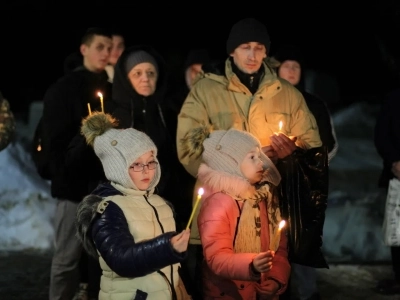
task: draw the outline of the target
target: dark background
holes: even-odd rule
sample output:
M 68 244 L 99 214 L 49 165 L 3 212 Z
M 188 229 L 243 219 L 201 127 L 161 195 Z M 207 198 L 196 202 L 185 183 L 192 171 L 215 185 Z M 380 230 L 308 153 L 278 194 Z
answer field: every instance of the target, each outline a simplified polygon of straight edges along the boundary
M 177 82 L 176 78 L 183 76 L 180 69 L 189 48 L 207 47 L 214 59 L 226 59 L 225 44 L 231 26 L 243 17 L 254 17 L 266 24 L 272 41 L 270 54 L 281 44 L 290 43 L 299 45 L 304 51 L 309 68 L 320 70 L 330 74 L 338 80 L 341 93 L 341 100 L 345 105 L 357 101 L 380 101 L 382 95 L 398 85 L 398 67 L 397 58 L 400 50 L 398 46 L 400 24 L 399 17 L 400 5 L 393 1 L 377 1 L 370 4 L 355 5 L 351 2 L 324 2 L 318 5 L 293 3 L 280 1 L 275 3 L 246 1 L 214 7 L 220 3 L 193 2 L 173 4 L 162 2 L 148 1 L 144 4 L 133 1 L 128 4 L 119 4 L 115 1 L 101 2 L 60 2 L 58 7 L 50 7 L 44 0 L 33 3 L 20 1 L 7 2 L 3 0 L 0 5 L 0 89 L 11 104 L 12 109 L 17 113 L 23 114 L 27 112 L 30 103 L 41 99 L 48 86 L 63 74 L 63 61 L 68 54 L 79 49 L 80 39 L 86 28 L 94 26 L 108 26 L 121 30 L 126 38 L 127 45 L 143 43 L 151 44 L 165 57 L 171 72 L 171 82 Z

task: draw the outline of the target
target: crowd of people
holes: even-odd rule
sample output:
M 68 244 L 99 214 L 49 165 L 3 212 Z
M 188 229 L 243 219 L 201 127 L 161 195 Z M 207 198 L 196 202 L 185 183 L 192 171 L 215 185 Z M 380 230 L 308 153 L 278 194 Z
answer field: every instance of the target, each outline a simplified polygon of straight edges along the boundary
M 316 269 L 328 267 L 321 252 L 323 222 L 327 205 L 329 164 L 337 152 L 338 144 L 330 112 L 324 101 L 304 89 L 304 73 L 306 64 L 300 48 L 285 44 L 274 53 L 270 53 L 271 40 L 266 25 L 253 18 L 245 18 L 232 25 L 226 41 L 226 60 L 212 60 L 207 49 L 194 49 L 188 53 L 182 72 L 182 86 L 174 87 L 169 86 L 167 62 L 151 45 L 125 45 L 123 34 L 100 28 L 89 28 L 82 37 L 78 52 L 68 57 L 64 63 L 65 74 L 48 88 L 43 98 L 42 141 L 46 149 L 52 196 L 58 200 L 55 218 L 55 237 L 50 279 L 49 300 L 138 299 L 321 299 L 317 285 Z M 386 178 L 399 177 L 400 144 L 396 140 L 394 108 L 398 93 L 390 98 L 378 125 L 376 144 L 385 162 Z M 15 124 L 8 102 L 0 96 L 0 151 L 12 140 Z M 382 293 L 400 293 L 399 252 L 396 246 L 392 250 L 395 279 L 379 283 L 377 290 Z M 292 201 L 300 201 L 302 210 L 287 209 Z M 304 173 L 313 180 L 293 181 Z M 198 188 L 205 191 L 199 204 Z M 191 226 L 186 226 L 191 214 L 194 218 Z M 300 220 L 296 227 L 292 219 Z

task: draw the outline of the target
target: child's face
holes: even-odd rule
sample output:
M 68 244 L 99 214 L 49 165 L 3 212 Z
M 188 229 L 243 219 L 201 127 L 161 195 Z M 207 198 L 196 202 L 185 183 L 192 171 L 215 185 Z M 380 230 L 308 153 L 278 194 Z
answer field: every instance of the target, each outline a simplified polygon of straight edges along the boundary
M 154 156 L 152 151 L 149 151 L 141 156 L 130 165 L 129 169 L 129 173 L 130 177 L 135 185 L 139 190 L 147 190 L 155 175 L 156 169 L 158 164 Z
M 258 147 L 254 147 L 245 157 L 242 162 L 240 166 L 241 171 L 245 178 L 252 184 L 258 183 L 262 179 L 263 173 L 263 163 L 261 159 L 261 153 L 259 148 Z

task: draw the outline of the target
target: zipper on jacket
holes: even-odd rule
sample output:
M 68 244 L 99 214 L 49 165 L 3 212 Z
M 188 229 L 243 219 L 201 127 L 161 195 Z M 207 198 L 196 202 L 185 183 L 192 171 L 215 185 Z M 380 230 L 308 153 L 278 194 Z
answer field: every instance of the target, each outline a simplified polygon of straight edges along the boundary
M 147 195 L 143 195 L 146 201 L 153 210 L 156 216 L 157 221 L 161 229 L 162 233 L 166 233 L 164 231 L 164 229 L 159 219 L 159 216 L 156 208 L 151 204 L 150 203 L 148 200 L 148 193 L 147 191 Z
M 173 300 L 177 300 L 177 297 L 174 285 L 173 272 L 173 265 L 170 265 L 171 272 L 170 277 L 171 275 L 171 282 L 170 282 L 165 274 L 160 270 L 156 271 L 162 276 L 162 278 L 163 276 L 170 286 Z M 153 210 L 156 216 L 157 221 L 161 229 L 162 233 L 166 233 L 164 231 L 164 229 L 159 219 L 159 216 L 156 208 L 151 204 L 150 203 L 148 199 L 148 195 L 149 193 L 147 191 L 146 195 L 143 195 L 146 201 Z

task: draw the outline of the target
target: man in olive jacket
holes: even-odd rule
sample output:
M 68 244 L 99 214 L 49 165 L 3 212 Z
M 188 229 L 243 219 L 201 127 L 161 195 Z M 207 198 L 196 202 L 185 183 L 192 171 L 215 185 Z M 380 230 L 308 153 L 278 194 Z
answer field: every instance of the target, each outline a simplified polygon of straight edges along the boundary
M 275 162 L 292 154 L 299 147 L 305 149 L 318 147 L 322 145 L 314 116 L 310 112 L 301 93 L 287 81 L 279 79 L 273 69 L 263 61 L 266 57 L 270 46 L 270 39 L 265 25 L 252 18 L 247 18 L 238 22 L 232 27 L 227 42 L 226 49 L 229 56 L 223 63 L 203 66 L 204 73 L 198 77 L 184 103 L 178 116 L 177 137 L 177 147 L 179 160 L 185 168 L 195 178 L 201 161 L 195 157 L 190 157 L 183 141 L 187 133 L 194 128 L 210 125 L 215 130 L 226 130 L 234 128 L 252 133 L 260 140 L 265 154 Z M 192 224 L 190 244 L 201 245 L 196 219 L 201 205 L 199 205 Z M 196 193 L 201 183 L 197 182 L 194 193 Z
M 240 21 L 233 26 L 227 42 L 227 52 L 229 56 L 223 64 L 210 66 L 203 66 L 204 74 L 198 78 L 186 99 L 178 116 L 177 137 L 177 148 L 180 161 L 188 172 L 196 177 L 200 160 L 188 156 L 182 141 L 189 130 L 205 125 L 211 125 L 214 130 L 226 130 L 234 128 L 250 132 L 259 139 L 263 147 L 263 151 L 274 161 L 278 158 L 283 158 L 291 154 L 298 147 L 306 149 L 322 146 L 315 119 L 309 110 L 301 93 L 287 81 L 279 79 L 271 67 L 263 62 L 270 44 L 269 36 L 265 26 L 255 19 L 249 18 Z M 198 231 L 194 229 L 197 222 L 193 221 L 191 243 L 200 244 Z M 282 128 L 278 128 L 281 121 Z M 276 135 L 275 133 L 285 133 Z

